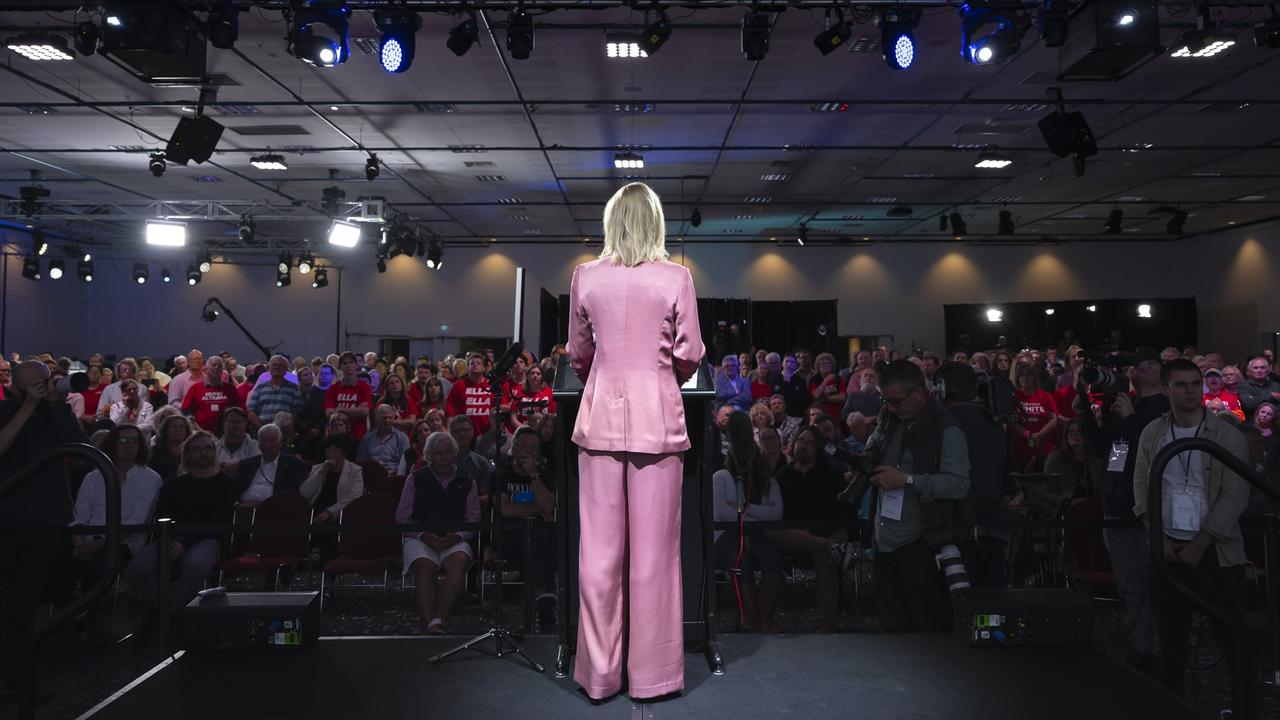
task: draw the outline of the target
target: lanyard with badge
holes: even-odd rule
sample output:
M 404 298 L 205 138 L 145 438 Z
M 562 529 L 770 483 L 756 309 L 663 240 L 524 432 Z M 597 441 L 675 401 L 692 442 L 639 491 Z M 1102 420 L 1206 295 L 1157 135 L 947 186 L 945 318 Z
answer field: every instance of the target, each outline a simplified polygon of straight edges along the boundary
M 1202 505 L 1204 501 L 1203 488 L 1197 487 L 1193 493 L 1190 483 L 1192 464 L 1196 461 L 1193 451 L 1188 450 L 1175 456 L 1184 473 L 1184 485 L 1181 490 L 1173 493 L 1171 500 L 1171 529 L 1188 532 L 1199 532 Z M 1204 423 L 1205 414 L 1202 410 L 1202 418 L 1192 438 L 1198 437 Z M 1171 442 L 1175 441 L 1174 426 L 1171 419 L 1169 431 Z

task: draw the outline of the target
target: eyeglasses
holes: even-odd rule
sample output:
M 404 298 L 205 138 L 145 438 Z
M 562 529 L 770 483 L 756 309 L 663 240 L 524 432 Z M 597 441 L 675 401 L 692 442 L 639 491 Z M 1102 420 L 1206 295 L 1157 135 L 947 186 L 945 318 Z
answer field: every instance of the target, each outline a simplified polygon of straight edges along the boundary
M 139 438 L 133 435 L 122 435 L 117 438 L 117 444 L 131 444 L 136 445 L 140 443 Z

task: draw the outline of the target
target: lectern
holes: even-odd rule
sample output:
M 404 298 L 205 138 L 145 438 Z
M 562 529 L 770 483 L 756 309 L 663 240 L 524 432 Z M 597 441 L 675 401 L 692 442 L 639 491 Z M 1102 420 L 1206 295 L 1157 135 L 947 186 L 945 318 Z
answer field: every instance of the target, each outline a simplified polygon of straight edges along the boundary
M 686 651 L 702 650 L 714 674 L 722 674 L 724 665 L 716 640 L 715 625 L 712 489 L 711 480 L 719 455 L 713 441 L 712 401 L 715 394 L 711 377 L 705 362 L 681 389 L 691 447 L 685 454 L 682 500 L 681 553 L 684 607 L 683 616 Z M 572 434 L 584 387 L 569 365 L 568 355 L 562 355 L 555 376 L 552 392 L 557 404 L 556 433 L 557 503 L 558 562 L 559 644 L 556 662 L 556 676 L 568 676 L 571 655 L 575 652 L 578 622 L 578 544 L 579 538 L 577 446 L 572 442 Z

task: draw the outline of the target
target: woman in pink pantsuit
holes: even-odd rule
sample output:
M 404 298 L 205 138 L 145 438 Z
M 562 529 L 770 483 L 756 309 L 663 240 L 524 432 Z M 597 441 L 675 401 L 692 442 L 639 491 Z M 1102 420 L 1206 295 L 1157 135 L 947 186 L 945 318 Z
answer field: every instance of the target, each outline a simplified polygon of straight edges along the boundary
M 666 260 L 664 217 L 659 197 L 644 183 L 631 183 L 620 189 L 607 204 L 604 213 L 604 250 L 600 259 L 575 267 L 571 289 L 568 352 L 572 367 L 585 385 L 572 440 L 579 446 L 580 590 L 579 627 L 574 678 L 592 699 L 602 699 L 621 691 L 624 635 L 627 639 L 628 692 L 632 698 L 651 698 L 676 692 L 684 688 L 684 673 L 680 549 L 682 453 L 690 447 L 679 386 L 695 373 L 705 351 L 699 332 L 694 286 L 688 269 Z

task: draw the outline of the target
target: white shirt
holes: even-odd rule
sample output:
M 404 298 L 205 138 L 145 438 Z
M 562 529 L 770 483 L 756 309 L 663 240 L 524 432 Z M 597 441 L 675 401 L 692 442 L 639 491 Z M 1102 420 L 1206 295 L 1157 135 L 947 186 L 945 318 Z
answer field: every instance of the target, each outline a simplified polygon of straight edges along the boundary
M 251 457 L 257 456 L 261 454 L 257 441 L 246 436 L 234 452 L 229 450 L 222 438 L 218 439 L 216 448 L 217 452 L 217 463 L 222 464 L 233 462 L 238 462 Z
M 150 402 L 145 399 L 140 399 L 137 417 L 133 421 L 129 420 L 129 409 L 122 398 L 110 406 L 109 415 L 110 420 L 117 425 L 131 423 L 149 433 L 152 429 L 152 417 L 154 410 Z
M 279 463 L 279 455 L 274 461 L 260 463 L 257 471 L 249 486 L 239 498 L 244 502 L 261 502 L 272 496 L 274 492 L 274 484 Z
M 1165 534 L 1177 540 L 1188 541 L 1194 538 L 1198 531 L 1186 529 L 1174 529 L 1174 509 L 1175 495 L 1190 496 L 1198 508 L 1197 527 L 1201 526 L 1208 512 L 1206 472 L 1207 459 L 1202 451 L 1181 452 L 1167 464 L 1162 477 L 1162 511 Z M 1201 427 L 1180 428 L 1170 421 L 1172 436 L 1166 435 L 1161 447 L 1170 443 L 1174 438 L 1179 439 L 1195 437 Z
M 167 391 L 170 405 L 177 406 L 181 406 L 187 390 L 196 382 L 203 381 L 203 373 L 193 376 L 191 370 L 180 374 L 173 378 L 169 383 Z
M 134 465 L 127 473 L 121 485 L 121 524 L 145 524 L 151 522 L 157 504 L 162 483 L 160 476 L 152 469 L 143 465 Z M 106 525 L 106 509 L 105 488 L 101 473 L 95 469 L 86 476 L 77 494 L 72 525 Z M 122 540 L 135 555 L 145 544 L 146 534 L 131 534 L 122 536 Z
M 736 503 L 739 498 L 737 484 L 729 470 L 722 469 L 713 473 L 713 517 L 716 522 L 733 521 L 737 519 L 737 510 L 728 506 L 730 502 Z M 769 490 L 762 503 L 748 505 L 744 519 L 751 521 L 774 521 L 781 520 L 783 512 L 783 502 L 779 484 L 771 480 Z M 725 531 L 714 532 L 714 539 L 718 539 Z

